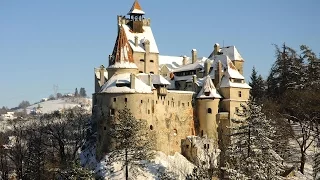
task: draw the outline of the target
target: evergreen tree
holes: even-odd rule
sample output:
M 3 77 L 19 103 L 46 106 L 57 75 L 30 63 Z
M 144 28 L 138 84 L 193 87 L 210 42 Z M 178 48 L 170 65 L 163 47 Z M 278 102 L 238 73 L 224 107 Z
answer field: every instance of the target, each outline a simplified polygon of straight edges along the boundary
M 147 130 L 146 121 L 140 120 L 135 119 L 135 118 L 127 107 L 123 108 L 125 109 L 119 111 L 116 115 L 114 120 L 107 121 L 111 124 L 110 125 L 108 131 L 108 135 L 112 138 L 117 140 L 117 143 L 113 143 L 113 150 L 109 154 L 108 158 L 109 163 L 118 162 L 123 162 L 123 168 L 125 168 L 126 179 L 130 178 L 129 177 L 129 168 L 132 168 L 142 166 L 141 161 L 149 160 L 153 158 L 154 154 L 152 150 L 153 150 L 154 142 L 150 134 Z
M 294 49 L 287 46 L 283 44 L 282 50 L 276 45 L 274 45 L 276 50 L 275 49 L 276 60 L 272 67 L 269 75 L 267 81 L 267 86 L 268 88 L 267 93 L 269 97 L 274 98 L 278 98 L 288 89 L 295 89 L 300 88 L 303 83 L 305 74 L 305 70 L 303 60 L 297 53 Z
M 270 123 L 270 121 L 261 111 L 261 107 L 251 100 L 246 106 L 243 106 L 244 111 L 238 114 L 246 119 L 242 121 L 240 120 L 232 120 L 236 123 L 240 123 L 239 126 L 234 126 L 231 130 L 231 144 L 226 153 L 226 158 L 227 162 L 226 169 L 227 176 L 231 179 L 246 179 L 246 178 L 259 180 L 262 179 L 276 179 L 281 171 L 281 158 L 277 155 L 273 149 L 271 139 L 273 135 L 274 131 Z
M 265 90 L 264 83 L 263 79 L 261 75 L 257 75 L 257 70 L 256 72 L 255 67 L 253 67 L 252 72 L 250 77 L 251 81 L 249 84 L 250 85 L 252 89 L 250 91 L 251 98 L 258 102 L 264 97 L 264 92 Z
M 309 87 L 318 90 L 320 89 L 320 60 L 316 55 L 309 47 L 305 45 L 301 45 L 300 48 L 301 52 L 302 51 L 301 55 L 303 59 L 305 59 L 308 63 L 306 72 L 307 74 L 307 78 L 306 76 L 305 82 L 308 88 Z
M 82 88 L 81 86 L 80 91 L 80 96 L 82 97 L 86 97 L 87 96 L 85 88 Z
M 77 87 L 75 90 L 74 96 L 77 97 L 79 96 L 79 93 Z

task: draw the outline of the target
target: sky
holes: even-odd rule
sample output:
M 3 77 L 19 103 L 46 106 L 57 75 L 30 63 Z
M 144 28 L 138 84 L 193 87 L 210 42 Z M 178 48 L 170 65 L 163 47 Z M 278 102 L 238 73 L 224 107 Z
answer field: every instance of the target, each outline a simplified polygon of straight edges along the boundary
M 0 106 L 15 107 L 23 100 L 27 100 L 33 103 L 54 93 L 54 85 L 58 85 L 58 92 L 65 93 L 73 93 L 76 88 L 84 87 L 90 97 L 94 90 L 94 68 L 103 64 L 107 67 L 108 55 L 112 52 L 117 34 L 117 15 L 126 15 L 135 0 L 97 0 L 93 1 L 81 0 L 56 0 L 52 1 L 34 0 L 22 1 L 0 0 Z M 215 43 L 226 46 L 235 45 L 245 61 L 244 74 L 248 81 L 253 65 L 262 76 L 266 77 L 274 60 L 274 48 L 272 44 L 281 44 L 285 42 L 288 46 L 298 49 L 300 44 L 305 44 L 312 48 L 317 55 L 320 51 L 320 1 L 316 0 L 303 1 L 299 0 L 270 0 L 266 1 L 248 0 L 243 1 L 235 0 L 222 1 L 204 0 L 193 1 L 189 0 L 139 0 L 146 18 L 151 18 L 151 26 L 161 55 L 177 56 L 184 55 L 190 56 L 193 48 L 197 49 L 199 56 L 209 56 Z

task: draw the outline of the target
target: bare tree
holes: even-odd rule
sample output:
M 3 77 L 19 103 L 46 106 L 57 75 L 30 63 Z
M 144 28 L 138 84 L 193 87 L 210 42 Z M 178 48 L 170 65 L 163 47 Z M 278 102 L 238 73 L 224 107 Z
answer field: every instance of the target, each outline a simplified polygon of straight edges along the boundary
M 27 153 L 26 141 L 24 140 L 25 134 L 26 136 L 25 131 L 22 126 L 16 124 L 13 126 L 13 130 L 11 136 L 12 137 L 11 142 L 9 142 L 10 145 L 8 153 L 9 157 L 13 164 L 17 173 L 18 180 L 19 179 L 23 179 L 25 174 L 25 167 L 24 162 L 26 161 Z
M 68 162 L 76 160 L 78 151 L 82 146 L 85 142 L 86 134 L 88 126 L 89 119 L 90 115 L 86 113 L 80 108 L 76 108 L 70 109 L 62 113 L 55 113 L 43 116 L 42 121 L 44 124 L 44 133 L 47 137 L 49 141 L 44 144 L 52 150 L 54 155 L 56 154 L 59 158 L 59 166 L 64 167 L 68 166 Z

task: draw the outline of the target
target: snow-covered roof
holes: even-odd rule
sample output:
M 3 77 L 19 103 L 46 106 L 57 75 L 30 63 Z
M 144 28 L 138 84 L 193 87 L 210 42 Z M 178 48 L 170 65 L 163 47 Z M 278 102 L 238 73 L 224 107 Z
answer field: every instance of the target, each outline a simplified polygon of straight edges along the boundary
M 170 82 L 164 78 L 164 77 L 160 75 L 150 74 L 151 78 L 152 84 L 169 85 L 170 85 Z M 144 73 L 140 73 L 136 75 L 138 76 L 137 77 L 141 80 L 146 83 L 148 82 L 148 78 L 149 74 Z
M 108 68 L 129 68 L 136 69 L 138 68 L 135 63 L 129 62 L 117 62 L 114 64 L 109 66 Z
M 232 60 L 244 61 L 243 60 L 243 59 L 235 46 L 229 46 L 221 48 L 220 52 L 225 55 L 226 55 Z
M 212 81 L 210 76 L 209 75 L 205 77 L 204 82 L 202 88 L 197 96 L 197 98 L 222 98 L 216 89 Z
M 230 60 L 229 56 L 223 55 L 215 55 L 214 58 L 214 63 L 212 63 L 211 67 L 213 67 L 212 70 L 209 75 L 213 79 L 215 78 L 214 74 L 217 67 L 218 61 L 220 61 L 222 65 L 222 69 L 226 71 L 229 75 L 229 77 L 237 79 L 244 79 L 243 75 L 241 75 L 234 65 L 232 61 Z
M 109 68 L 138 68 L 135 66 L 136 67 L 131 67 L 132 65 L 132 63 L 134 63 L 132 49 L 131 49 L 123 26 L 121 24 L 118 31 L 118 34 L 115 45 L 113 50 L 112 57 L 111 62 L 110 60 Z M 127 66 L 130 65 L 131 65 L 131 66 Z
M 244 82 L 244 81 L 243 79 L 243 83 L 231 82 L 230 77 L 228 74 L 228 73 L 225 72 L 223 77 L 222 78 L 220 85 L 220 88 L 227 87 L 236 87 L 240 88 L 251 89 L 251 88 L 248 84 Z
M 129 12 L 128 11 L 128 15 L 135 14 L 137 14 L 144 15 L 145 13 L 142 9 L 138 1 L 136 0 L 135 1 L 132 6 Z
M 166 65 L 169 69 L 170 70 L 176 69 L 183 65 L 183 56 L 169 56 L 159 55 L 159 66 Z M 187 63 L 188 65 L 190 59 L 188 56 L 187 59 Z
M 116 74 L 111 77 L 104 85 L 101 89 L 100 92 L 101 93 L 152 93 L 152 87 L 146 84 L 141 80 L 139 78 L 135 77 L 135 89 L 131 89 L 130 87 L 124 86 L 118 87 L 117 84 L 129 84 L 130 86 L 130 73 L 125 73 L 121 74 Z
M 122 24 L 123 27 L 129 43 L 131 47 L 134 52 L 145 52 L 145 49 L 143 44 L 147 39 L 150 43 L 150 52 L 153 53 L 159 53 L 159 51 L 154 37 L 150 26 L 143 26 L 143 33 L 133 33 L 128 25 Z M 139 37 L 138 38 L 138 46 L 135 46 L 135 36 Z M 120 24 L 119 26 L 121 26 Z
M 223 47 L 219 49 L 220 54 L 228 56 L 231 60 L 232 60 L 244 61 L 244 59 L 243 59 L 235 46 L 226 46 L 228 47 Z M 209 56 L 210 59 L 213 59 L 215 55 L 214 54 L 214 50 Z M 219 45 L 217 42 L 216 44 L 219 46 Z
M 203 68 L 204 67 L 204 63 L 207 58 L 205 57 L 201 57 L 203 58 L 199 58 L 196 62 L 192 64 L 188 64 L 180 67 L 174 70 L 174 72 L 178 72 L 187 71 L 194 70 L 199 68 Z

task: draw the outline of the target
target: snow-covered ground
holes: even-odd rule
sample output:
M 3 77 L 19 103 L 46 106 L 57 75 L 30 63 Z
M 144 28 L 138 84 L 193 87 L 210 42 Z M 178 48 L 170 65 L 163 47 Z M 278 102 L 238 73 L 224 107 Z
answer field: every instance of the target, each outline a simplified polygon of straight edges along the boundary
M 300 159 L 301 155 L 299 145 L 296 140 L 291 138 L 289 142 L 289 146 L 291 150 L 291 158 L 290 156 L 291 161 L 289 162 L 284 163 L 289 166 L 295 166 L 296 168 L 296 173 L 295 171 L 296 177 L 293 177 L 289 179 L 292 180 L 309 180 L 313 179 L 313 164 L 314 164 L 313 160 L 314 154 L 318 151 L 319 151 L 316 145 L 316 142 L 313 142 L 306 152 L 306 162 L 304 170 L 304 174 L 300 173 L 298 169 L 299 169 L 300 165 Z M 293 131 L 297 134 L 301 132 L 301 128 L 296 124 L 292 124 Z
M 160 179 L 160 174 L 165 171 L 168 173 L 169 172 L 177 179 L 185 179 L 187 174 L 191 174 L 194 167 L 195 166 L 191 163 L 183 156 L 179 153 L 176 153 L 172 156 L 168 156 L 164 153 L 157 151 L 154 159 L 149 162 L 144 162 L 144 168 L 138 168 L 135 170 L 129 170 L 129 175 L 132 179 L 147 180 Z M 96 161 L 95 156 L 95 145 L 92 144 L 91 146 L 87 144 L 87 148 L 83 150 L 80 154 L 80 160 L 82 165 L 89 168 L 94 170 L 100 177 L 104 177 L 104 179 L 120 180 L 125 179 L 125 172 L 122 168 L 122 162 L 115 162 L 110 165 L 107 165 L 107 155 L 99 162 Z
M 91 108 L 91 99 L 86 98 L 82 98 L 76 101 L 77 100 L 71 100 L 71 98 L 62 98 L 64 99 L 50 100 L 34 104 L 26 108 L 27 114 L 30 114 L 31 111 L 35 109 L 39 109 L 41 112 L 42 113 L 50 113 L 59 110 L 77 107 L 84 107 L 88 110 L 92 109 Z M 21 112 L 24 110 L 22 109 L 17 110 Z

